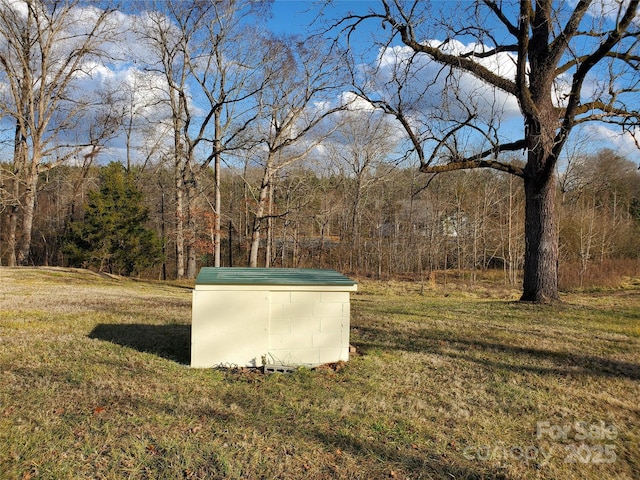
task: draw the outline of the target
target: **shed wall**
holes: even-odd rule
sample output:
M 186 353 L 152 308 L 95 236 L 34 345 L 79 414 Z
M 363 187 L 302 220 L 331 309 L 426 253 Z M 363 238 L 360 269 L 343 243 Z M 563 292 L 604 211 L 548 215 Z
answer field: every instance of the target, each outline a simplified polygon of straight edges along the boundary
M 349 349 L 350 307 L 349 291 L 354 291 L 356 287 L 324 287 L 299 286 L 295 287 L 274 286 L 270 287 L 196 285 L 193 295 L 191 367 L 235 366 L 258 367 L 263 365 L 263 356 L 270 365 L 300 365 L 311 366 L 348 359 Z
M 287 365 L 314 365 L 348 359 L 349 347 L 349 333 L 350 313 L 348 292 L 293 291 L 289 292 L 270 292 L 269 346 L 268 355 L 268 363 Z

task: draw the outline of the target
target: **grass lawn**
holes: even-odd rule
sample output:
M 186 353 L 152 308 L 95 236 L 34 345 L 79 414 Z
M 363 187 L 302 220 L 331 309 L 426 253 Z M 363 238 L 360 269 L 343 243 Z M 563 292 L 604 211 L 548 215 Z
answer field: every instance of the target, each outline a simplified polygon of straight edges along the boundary
M 640 479 L 640 283 L 618 291 L 566 295 L 561 306 L 537 306 L 515 302 L 514 291 L 425 290 L 421 296 L 419 284 L 363 282 L 352 296 L 351 342 L 358 351 L 342 368 L 301 369 L 288 375 L 189 368 L 191 289 L 169 284 L 107 278 L 83 271 L 0 268 L 0 479 L 145 479 L 275 479 L 493 478 L 518 479 Z

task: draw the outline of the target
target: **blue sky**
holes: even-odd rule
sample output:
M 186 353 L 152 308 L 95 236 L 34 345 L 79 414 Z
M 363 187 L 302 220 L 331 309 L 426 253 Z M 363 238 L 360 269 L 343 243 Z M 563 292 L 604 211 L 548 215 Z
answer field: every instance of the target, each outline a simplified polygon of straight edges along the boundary
M 306 33 L 307 29 L 306 27 L 313 19 L 316 14 L 307 12 L 312 2 L 296 0 L 275 0 L 273 7 L 273 16 L 268 24 L 270 29 L 276 33 L 287 34 L 301 33 L 300 34 Z
M 309 32 L 308 26 L 315 18 L 317 14 L 317 4 L 312 0 L 275 0 L 273 7 L 273 17 L 269 23 L 269 27 L 276 33 L 304 34 Z M 360 13 L 366 12 L 368 8 L 373 6 L 380 7 L 380 2 L 376 0 L 335 0 L 332 4 L 325 9 L 327 16 L 339 18 L 339 16 L 351 11 Z

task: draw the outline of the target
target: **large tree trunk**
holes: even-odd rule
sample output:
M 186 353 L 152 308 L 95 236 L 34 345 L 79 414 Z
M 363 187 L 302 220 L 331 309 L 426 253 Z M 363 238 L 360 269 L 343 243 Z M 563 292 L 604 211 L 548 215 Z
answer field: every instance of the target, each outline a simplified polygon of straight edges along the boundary
M 214 254 L 214 267 L 221 267 L 221 174 L 220 155 L 216 154 L 214 166 L 214 211 L 214 236 L 213 240 Z
M 273 231 L 273 189 L 270 184 L 268 189 L 267 208 L 267 229 L 266 233 L 265 258 L 265 268 L 271 268 L 272 253 Z
M 8 240 L 8 266 L 13 267 L 17 266 L 17 241 L 18 219 L 20 212 L 20 204 L 18 200 L 20 197 L 20 187 L 19 168 L 14 167 L 14 172 L 12 190 L 13 198 L 9 210 L 9 225 L 7 242 Z
M 184 225 L 185 210 L 184 201 L 184 191 L 180 174 L 178 174 L 176 178 L 176 189 L 175 193 L 176 197 L 176 228 L 175 232 L 176 250 L 176 277 L 179 279 L 184 278 L 185 270 L 185 248 Z
M 268 160 L 265 169 L 259 193 L 258 204 L 256 210 L 251 237 L 250 247 L 249 266 L 254 268 L 258 266 L 258 256 L 261 233 L 261 223 L 264 218 L 268 200 L 268 194 L 271 176 L 270 169 L 270 160 Z
M 187 254 L 187 261 L 186 278 L 191 279 L 195 279 L 197 274 L 197 251 L 196 247 L 197 229 L 197 211 L 196 207 L 197 187 L 197 180 L 191 172 L 187 182 L 187 187 L 186 191 L 187 197 L 187 229 L 185 239 Z
M 544 176 L 537 172 L 533 174 L 526 172 L 524 181 L 525 195 L 525 248 L 523 294 L 520 300 L 544 303 L 553 302 L 559 300 L 558 289 L 558 232 L 555 208 L 556 184 L 556 175 L 553 168 Z
M 20 121 L 16 120 L 14 147 L 13 172 L 12 194 L 13 198 L 11 202 L 9 218 L 8 247 L 9 247 L 8 258 L 8 266 L 13 267 L 18 266 L 18 226 L 22 208 L 21 203 L 21 194 L 22 173 L 27 169 L 27 154 L 28 150 Z
M 221 178 L 221 125 L 220 110 L 216 108 L 214 115 L 214 127 L 215 131 L 214 150 L 214 216 L 214 237 L 213 241 L 214 259 L 214 267 L 221 267 L 221 261 Z
M 33 159 L 25 180 L 26 188 L 23 203 L 22 226 L 21 238 L 17 254 L 17 261 L 19 265 L 26 265 L 29 261 L 29 255 L 31 246 L 33 226 L 35 210 L 38 181 L 38 177 L 37 166 L 39 162 Z
M 13 205 L 10 207 L 9 222 L 8 245 L 8 258 L 7 265 L 10 267 L 14 267 L 17 265 L 16 250 L 16 235 L 17 231 L 18 209 L 19 209 L 18 205 Z

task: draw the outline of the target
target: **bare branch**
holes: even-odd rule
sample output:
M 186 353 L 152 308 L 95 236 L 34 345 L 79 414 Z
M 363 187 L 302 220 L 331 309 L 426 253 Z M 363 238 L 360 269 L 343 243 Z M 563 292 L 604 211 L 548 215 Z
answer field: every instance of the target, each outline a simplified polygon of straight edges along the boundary
M 520 33 L 518 26 L 511 23 L 502 10 L 502 8 L 496 4 L 496 2 L 492 0 L 485 0 L 484 2 L 505 26 L 510 33 L 515 37 L 518 38 Z
M 416 51 L 424 53 L 432 57 L 435 61 L 446 64 L 459 69 L 464 70 L 494 86 L 508 93 L 517 95 L 516 85 L 511 81 L 494 73 L 493 71 L 467 58 L 462 56 L 446 54 L 436 47 L 420 43 L 410 36 L 410 28 L 405 25 L 397 24 L 393 26 L 400 32 L 404 43 L 412 48 Z
M 501 162 L 496 160 L 488 160 L 484 158 L 490 155 L 497 156 L 498 153 L 508 151 L 516 151 L 526 149 L 526 140 L 523 139 L 515 142 L 502 144 L 489 149 L 467 158 L 458 160 L 442 165 L 424 165 L 419 169 L 423 173 L 439 173 L 457 170 L 481 168 L 489 168 L 509 173 L 523 178 L 524 171 L 521 167 L 508 163 Z

